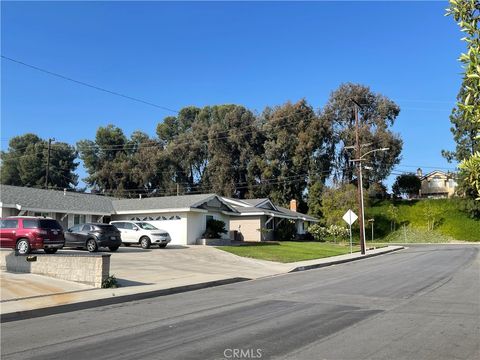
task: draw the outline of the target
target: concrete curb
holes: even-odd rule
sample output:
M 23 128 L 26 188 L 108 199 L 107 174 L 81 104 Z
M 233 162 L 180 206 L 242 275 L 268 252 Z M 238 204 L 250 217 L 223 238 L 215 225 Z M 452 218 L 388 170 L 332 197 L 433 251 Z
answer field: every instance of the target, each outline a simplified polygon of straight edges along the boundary
M 316 269 L 349 262 L 365 259 L 386 254 L 396 251 L 401 250 L 406 248 L 404 246 L 394 249 L 387 250 L 385 251 L 372 254 L 366 254 L 366 255 L 353 258 L 339 260 L 311 265 L 301 266 L 289 271 L 289 273 L 290 273 L 309 270 Z
M 155 290 L 151 291 L 113 297 L 104 298 L 75 303 L 61 305 L 31 310 L 20 311 L 16 312 L 1 314 L 0 317 L 0 322 L 4 323 L 46 316 L 91 308 L 108 305 L 116 304 L 125 302 L 134 301 L 186 292 L 225 285 L 251 280 L 250 278 L 237 277 L 233 278 L 213 281 L 165 289 Z

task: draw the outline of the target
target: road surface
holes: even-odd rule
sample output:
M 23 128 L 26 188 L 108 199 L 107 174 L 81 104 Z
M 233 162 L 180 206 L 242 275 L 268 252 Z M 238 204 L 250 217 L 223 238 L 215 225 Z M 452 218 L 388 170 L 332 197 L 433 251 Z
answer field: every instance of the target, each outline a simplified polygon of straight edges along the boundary
M 191 292 L 2 324 L 1 333 L 1 359 L 66 359 L 70 360 L 125 359 L 313 359 L 412 359 L 480 359 L 480 268 L 479 247 L 466 245 L 433 246 L 414 246 L 408 249 L 377 257 L 335 266 Z

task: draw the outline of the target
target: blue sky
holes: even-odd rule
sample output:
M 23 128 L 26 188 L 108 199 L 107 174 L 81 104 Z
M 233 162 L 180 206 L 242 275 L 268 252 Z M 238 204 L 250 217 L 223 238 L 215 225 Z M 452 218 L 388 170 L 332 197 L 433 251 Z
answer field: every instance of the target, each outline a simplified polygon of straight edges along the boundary
M 240 104 L 260 113 L 264 107 L 305 98 L 316 108 L 323 107 L 331 92 L 344 82 L 355 82 L 367 85 L 398 103 L 402 110 L 393 129 L 405 140 L 399 171 L 414 170 L 418 167 L 454 168 L 441 157 L 440 150 L 455 148 L 450 129 L 449 115 L 461 82 L 461 66 L 457 59 L 464 48 L 459 30 L 453 19 L 444 16 L 448 2 L 437 2 L 244 2 L 173 3 L 157 2 L 2 2 L 2 55 L 6 56 L 86 82 L 174 109 L 190 105 L 200 106 L 227 103 Z M 6 148 L 10 137 L 32 131 L 45 138 L 51 137 L 73 144 L 82 139 L 93 139 L 98 126 L 114 123 L 128 135 L 138 128 L 154 136 L 156 125 L 170 112 L 72 83 L 2 59 L 1 128 L 2 149 Z

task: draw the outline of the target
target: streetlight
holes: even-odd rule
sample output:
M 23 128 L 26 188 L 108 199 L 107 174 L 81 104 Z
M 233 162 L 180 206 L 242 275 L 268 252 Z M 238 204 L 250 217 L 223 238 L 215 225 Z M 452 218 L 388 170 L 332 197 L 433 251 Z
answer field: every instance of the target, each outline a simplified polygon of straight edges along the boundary
M 365 229 L 364 206 L 363 188 L 362 171 L 362 166 L 361 162 L 365 160 L 365 156 L 375 152 L 384 151 L 388 151 L 390 148 L 380 148 L 369 151 L 361 156 L 357 159 L 350 160 L 353 162 L 358 162 L 359 172 L 358 185 L 360 193 L 360 200 L 361 212 L 360 210 L 362 220 L 361 225 L 360 232 L 361 230 L 360 238 L 361 244 L 361 250 L 362 254 L 365 254 L 366 243 L 365 240 Z

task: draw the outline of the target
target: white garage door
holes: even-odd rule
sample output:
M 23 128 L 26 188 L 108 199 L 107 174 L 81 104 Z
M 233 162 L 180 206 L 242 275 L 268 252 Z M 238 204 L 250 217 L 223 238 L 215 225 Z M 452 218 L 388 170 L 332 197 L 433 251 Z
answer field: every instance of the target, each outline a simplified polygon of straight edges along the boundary
M 182 220 L 180 219 L 174 219 L 170 220 L 146 220 L 151 224 L 160 229 L 164 230 L 169 233 L 172 240 L 170 244 L 182 245 L 186 245 L 185 231 L 183 231 Z

